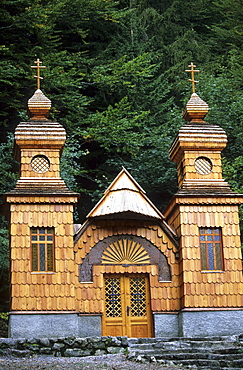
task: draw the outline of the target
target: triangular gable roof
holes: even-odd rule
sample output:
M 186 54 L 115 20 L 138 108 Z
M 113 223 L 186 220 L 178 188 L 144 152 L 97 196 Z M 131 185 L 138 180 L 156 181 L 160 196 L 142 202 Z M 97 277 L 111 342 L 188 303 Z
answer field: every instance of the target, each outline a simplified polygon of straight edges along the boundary
M 167 223 L 163 215 L 147 197 L 144 190 L 140 186 L 124 167 L 122 170 L 107 189 L 104 195 L 87 216 L 85 223 L 76 231 L 75 240 L 75 244 L 79 239 L 84 231 L 92 222 L 95 217 L 112 217 L 114 214 L 114 218 L 121 214 L 128 216 L 128 213 L 138 219 L 140 218 L 144 220 L 144 217 L 149 219 L 153 218 L 156 223 L 158 223 L 177 248 L 179 247 L 177 236 L 175 232 Z
M 140 215 L 164 220 L 164 217 L 161 213 L 155 206 L 147 197 L 145 194 L 145 192 L 125 168 L 122 169 L 122 170 L 107 189 L 101 199 L 90 212 L 87 217 L 88 218 L 98 217 L 127 212 L 131 212 Z

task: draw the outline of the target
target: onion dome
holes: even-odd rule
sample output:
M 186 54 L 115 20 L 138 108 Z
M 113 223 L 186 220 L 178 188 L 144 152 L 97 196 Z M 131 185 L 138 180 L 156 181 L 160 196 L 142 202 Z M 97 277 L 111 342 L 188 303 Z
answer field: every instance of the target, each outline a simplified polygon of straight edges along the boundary
M 28 101 L 28 109 L 31 120 L 46 120 L 49 115 L 50 110 L 51 106 L 51 102 L 43 93 L 40 89 L 37 89 L 34 94 Z
M 194 92 L 186 105 L 186 107 L 183 113 L 183 117 L 186 121 L 193 122 L 199 122 L 203 123 L 205 121 L 203 121 L 209 109 L 208 104 L 204 101 Z

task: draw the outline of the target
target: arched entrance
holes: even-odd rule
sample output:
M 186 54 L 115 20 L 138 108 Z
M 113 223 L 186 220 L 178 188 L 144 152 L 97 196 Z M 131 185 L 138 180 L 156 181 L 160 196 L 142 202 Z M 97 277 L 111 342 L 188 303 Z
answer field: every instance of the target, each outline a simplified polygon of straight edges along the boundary
M 102 335 L 137 337 L 153 337 L 153 327 L 150 296 L 149 275 L 152 267 L 158 271 L 158 277 L 159 281 L 171 281 L 170 268 L 166 258 L 160 250 L 145 238 L 131 235 L 115 235 L 106 238 L 96 244 L 86 256 L 80 266 L 79 275 L 80 283 L 93 282 L 93 269 L 103 270 L 103 294 L 104 300 L 102 322 Z

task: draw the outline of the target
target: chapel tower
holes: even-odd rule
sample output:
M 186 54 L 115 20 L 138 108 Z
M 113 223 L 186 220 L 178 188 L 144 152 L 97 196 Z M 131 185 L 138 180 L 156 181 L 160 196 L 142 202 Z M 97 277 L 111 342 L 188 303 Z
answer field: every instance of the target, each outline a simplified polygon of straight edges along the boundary
M 29 120 L 18 124 L 15 131 L 15 155 L 21 166 L 20 177 L 14 189 L 5 195 L 10 207 L 10 247 L 11 269 L 11 298 L 9 336 L 16 337 L 21 336 L 24 328 L 31 327 L 37 330 L 52 326 L 55 333 L 62 335 L 63 326 L 69 328 L 70 314 L 75 310 L 74 287 L 73 236 L 73 210 L 79 195 L 69 190 L 60 176 L 60 158 L 67 134 L 61 124 L 49 120 L 48 117 L 51 106 L 51 102 L 40 89 L 40 73 L 41 63 L 39 59 L 36 61 L 38 88 L 28 102 Z M 62 310 L 62 328 L 58 326 L 59 314 Z
M 241 252 L 238 207 L 243 201 L 242 195 L 232 191 L 227 183 L 222 177 L 221 152 L 226 146 L 227 138 L 225 131 L 219 126 L 206 123 L 204 119 L 208 111 L 208 106 L 194 91 L 186 106 L 183 116 L 186 122 L 180 129 L 170 149 L 170 159 L 177 163 L 179 189 L 168 205 L 164 213 L 168 223 L 174 227 L 180 239 L 180 282 L 181 310 L 179 317 L 180 335 L 187 336 L 226 335 L 239 332 L 239 323 L 243 321 L 243 288 Z M 195 66 L 192 63 L 189 67 L 193 70 Z M 194 80 L 194 74 L 192 74 L 192 83 Z

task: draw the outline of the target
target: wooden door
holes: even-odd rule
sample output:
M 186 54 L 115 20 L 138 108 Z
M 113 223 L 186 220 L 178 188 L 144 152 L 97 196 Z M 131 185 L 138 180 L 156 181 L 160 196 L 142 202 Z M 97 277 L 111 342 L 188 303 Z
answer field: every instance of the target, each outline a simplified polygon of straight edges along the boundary
M 137 337 L 152 337 L 152 318 L 150 306 L 149 287 L 149 281 L 147 276 L 138 274 L 136 275 L 108 275 L 104 277 L 105 281 L 105 311 L 103 317 L 103 335 Z

